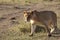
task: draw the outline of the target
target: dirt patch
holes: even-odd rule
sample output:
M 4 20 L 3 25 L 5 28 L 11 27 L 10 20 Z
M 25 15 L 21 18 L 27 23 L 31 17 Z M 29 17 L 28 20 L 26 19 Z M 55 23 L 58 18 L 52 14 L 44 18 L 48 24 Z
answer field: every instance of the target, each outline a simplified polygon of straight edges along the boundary
M 38 10 L 38 11 L 43 11 L 43 10 L 50 10 L 50 11 L 54 11 L 57 14 L 58 20 L 57 23 L 59 24 L 57 26 L 58 26 L 58 28 L 60 28 L 59 26 L 60 26 L 60 14 L 59 14 L 60 13 L 60 4 L 59 3 L 58 4 L 50 4 L 48 5 L 49 4 L 39 3 L 39 4 L 36 4 L 36 5 L 34 4 L 34 5 L 25 5 L 23 6 L 23 5 L 0 5 L 0 33 L 1 35 L 0 35 L 0 38 L 1 40 L 6 40 L 7 39 L 8 40 L 8 39 L 13 39 L 13 40 L 60 40 L 60 34 L 57 34 L 58 36 L 54 36 L 54 35 L 56 35 L 56 34 L 53 34 L 53 36 L 49 38 L 46 35 L 44 35 L 44 33 L 37 33 L 37 34 L 35 34 L 32 38 L 27 36 L 28 32 L 27 33 L 22 33 L 20 32 L 20 29 L 19 29 L 20 27 L 27 27 L 28 30 L 28 26 L 23 23 L 24 22 L 23 20 L 25 19 L 23 18 L 23 12 L 25 10 L 29 11 L 29 10 Z M 28 31 L 26 29 L 23 29 L 24 32 Z M 15 26 L 17 26 L 16 28 Z M 7 37 L 9 38 L 7 39 Z M 20 25 L 18 26 L 18 25 Z M 12 28 L 10 29 L 10 28 Z M 2 34 L 2 33 L 4 33 Z M 23 36 L 25 36 L 23 37 Z M 11 38 L 11 37 L 13 37 Z M 12 30 L 13 30 L 13 31 Z M 60 31 L 59 31 L 60 32 Z M 6 37 L 5 37 L 6 36 Z M 16 38 L 16 39 L 15 39 Z

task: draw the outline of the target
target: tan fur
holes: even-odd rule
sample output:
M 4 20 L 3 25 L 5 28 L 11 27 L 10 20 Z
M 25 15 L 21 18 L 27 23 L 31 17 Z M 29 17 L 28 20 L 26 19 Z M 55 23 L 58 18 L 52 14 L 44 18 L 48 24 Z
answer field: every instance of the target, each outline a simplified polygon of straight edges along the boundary
M 57 16 L 54 12 L 50 11 L 41 11 L 39 12 L 35 10 L 33 11 L 29 11 L 31 12 L 24 11 L 24 17 L 26 21 L 26 22 L 30 22 L 32 26 L 31 27 L 31 36 L 35 30 L 36 27 L 33 26 L 37 24 L 41 24 L 45 25 L 45 26 L 49 35 L 50 34 L 56 29 L 57 29 Z M 49 30 L 50 29 L 52 30 Z

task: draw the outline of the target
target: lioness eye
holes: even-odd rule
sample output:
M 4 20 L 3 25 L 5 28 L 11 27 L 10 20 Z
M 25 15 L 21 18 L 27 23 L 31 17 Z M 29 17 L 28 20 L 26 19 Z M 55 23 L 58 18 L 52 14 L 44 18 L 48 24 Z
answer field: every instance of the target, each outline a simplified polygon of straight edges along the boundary
M 28 16 L 26 15 L 25 15 L 26 17 Z

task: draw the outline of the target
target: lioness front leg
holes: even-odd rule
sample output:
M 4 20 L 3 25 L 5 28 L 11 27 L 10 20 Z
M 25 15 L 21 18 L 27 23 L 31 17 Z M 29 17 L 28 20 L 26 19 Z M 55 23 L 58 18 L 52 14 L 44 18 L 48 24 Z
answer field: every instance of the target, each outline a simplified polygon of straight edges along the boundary
M 36 25 L 32 24 L 31 24 L 31 32 L 29 36 L 33 36 L 34 31 L 35 33 Z

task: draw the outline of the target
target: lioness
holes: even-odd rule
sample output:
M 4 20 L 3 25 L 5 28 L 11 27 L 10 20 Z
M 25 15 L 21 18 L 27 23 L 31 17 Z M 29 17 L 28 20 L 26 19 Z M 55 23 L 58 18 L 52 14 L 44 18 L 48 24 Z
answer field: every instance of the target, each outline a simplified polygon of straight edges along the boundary
M 24 18 L 25 22 L 30 22 L 31 24 L 31 31 L 30 36 L 32 36 L 36 28 L 36 24 L 43 24 L 45 27 L 48 33 L 48 36 L 51 36 L 52 32 L 57 29 L 57 17 L 56 13 L 55 13 L 52 11 L 41 11 L 39 12 L 36 10 L 29 12 L 28 11 L 24 11 Z

